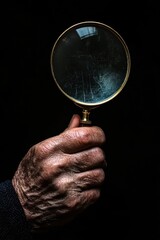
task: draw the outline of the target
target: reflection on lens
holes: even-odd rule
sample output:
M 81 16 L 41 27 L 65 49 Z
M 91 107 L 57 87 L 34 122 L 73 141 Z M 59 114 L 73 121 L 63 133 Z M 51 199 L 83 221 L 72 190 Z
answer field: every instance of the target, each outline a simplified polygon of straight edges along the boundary
M 51 55 L 51 68 L 54 79 L 60 90 L 69 98 L 79 105 L 96 106 L 108 101 L 117 95 L 124 87 L 128 78 L 130 70 L 130 55 L 127 47 L 121 36 L 112 28 L 102 23 L 91 21 L 76 24 L 67 29 L 65 32 L 60 35 L 53 47 Z

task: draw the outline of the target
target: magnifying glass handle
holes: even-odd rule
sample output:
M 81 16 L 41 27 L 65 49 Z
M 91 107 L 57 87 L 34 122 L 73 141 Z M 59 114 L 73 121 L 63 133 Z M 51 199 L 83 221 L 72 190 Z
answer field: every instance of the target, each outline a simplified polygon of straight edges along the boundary
M 88 126 L 92 124 L 90 123 L 92 123 L 90 119 L 89 120 L 90 111 L 86 110 L 87 109 L 83 109 L 82 113 L 81 126 Z

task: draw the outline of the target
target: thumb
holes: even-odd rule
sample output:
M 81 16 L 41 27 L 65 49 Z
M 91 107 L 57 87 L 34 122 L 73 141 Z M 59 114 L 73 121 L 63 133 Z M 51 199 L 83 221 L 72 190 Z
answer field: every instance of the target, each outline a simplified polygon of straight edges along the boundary
M 74 127 L 79 127 L 80 125 L 81 118 L 80 117 L 78 114 L 74 114 L 71 119 L 68 125 L 67 129 L 76 128 Z

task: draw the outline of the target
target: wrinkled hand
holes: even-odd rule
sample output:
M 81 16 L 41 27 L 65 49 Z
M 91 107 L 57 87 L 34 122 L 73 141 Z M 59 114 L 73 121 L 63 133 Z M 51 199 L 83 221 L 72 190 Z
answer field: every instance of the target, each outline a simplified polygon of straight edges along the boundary
M 45 140 L 31 147 L 20 163 L 18 168 L 12 180 L 12 184 L 16 191 L 27 218 L 32 227 L 33 231 L 43 230 L 47 228 L 67 223 L 79 213 L 95 202 L 100 197 L 100 187 L 103 182 L 105 177 L 104 168 L 106 165 L 104 152 L 101 148 L 105 141 L 105 136 L 103 131 L 98 127 L 93 126 L 85 127 L 79 127 L 80 123 L 80 117 L 74 114 L 68 127 L 65 131 L 58 135 Z

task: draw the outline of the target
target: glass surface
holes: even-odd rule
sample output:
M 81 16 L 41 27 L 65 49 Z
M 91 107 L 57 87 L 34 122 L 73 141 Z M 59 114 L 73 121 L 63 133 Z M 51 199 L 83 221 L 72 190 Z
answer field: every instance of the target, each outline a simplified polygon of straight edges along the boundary
M 51 55 L 51 68 L 54 79 L 59 88 L 65 95 L 76 103 L 81 106 L 97 106 L 110 100 L 118 94 L 124 87 L 128 78 L 130 70 L 130 55 L 127 47 L 121 36 L 112 28 L 102 23 L 90 21 L 91 22 L 83 22 L 73 25 L 60 35 L 53 47 Z

